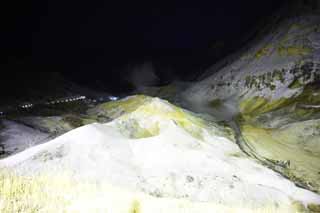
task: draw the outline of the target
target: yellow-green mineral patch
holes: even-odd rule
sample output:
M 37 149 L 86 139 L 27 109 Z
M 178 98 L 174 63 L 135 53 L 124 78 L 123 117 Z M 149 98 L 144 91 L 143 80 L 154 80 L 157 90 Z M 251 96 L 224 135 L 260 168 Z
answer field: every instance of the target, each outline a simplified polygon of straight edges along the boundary
M 225 127 L 221 127 L 217 124 L 210 123 L 197 116 L 196 114 L 178 107 L 162 99 L 141 95 L 136 95 L 118 101 L 108 102 L 99 106 L 95 109 L 94 113 L 104 115 L 114 119 L 117 118 L 118 126 L 121 132 L 132 138 L 141 138 L 154 136 L 159 134 L 160 127 L 159 124 L 163 121 L 172 121 L 185 130 L 194 137 L 199 139 L 203 139 L 202 135 L 204 130 L 208 131 L 209 135 L 211 133 L 220 136 L 224 136 L 233 139 L 233 135 L 231 131 L 225 130 Z M 93 111 L 91 113 L 93 116 Z
M 308 108 L 308 106 L 320 105 L 320 88 L 312 84 L 309 85 L 305 85 L 302 89 L 300 93 L 294 96 L 285 99 L 285 97 L 273 100 L 268 99 L 264 97 L 256 96 L 248 98 L 241 99 L 239 106 L 242 117 L 245 121 L 251 121 L 255 118 L 263 114 L 267 113 L 287 107 L 294 107 L 294 113 L 298 116 L 300 112 L 304 115 L 308 113 L 314 113 L 320 110 L 317 108 Z
M 284 175 L 307 188 L 314 191 L 320 192 L 320 127 L 320 120 L 312 120 L 310 121 L 300 122 L 288 125 L 279 129 L 273 129 L 259 128 L 248 125 L 243 125 L 241 129 L 244 138 L 256 151 L 260 155 L 268 159 L 272 159 L 274 161 L 283 162 L 287 162 L 287 167 L 284 171 Z
M 192 115 L 184 110 L 158 98 L 154 98 L 146 97 L 147 101 L 143 104 L 137 106 L 136 110 L 131 113 L 125 114 L 118 119 L 122 123 L 118 126 L 122 126 L 123 132 L 127 130 L 131 131 L 130 135 L 134 138 L 137 138 L 153 136 L 159 134 L 159 122 L 171 120 L 184 129 L 192 135 L 197 138 L 201 138 L 202 133 L 202 129 L 205 128 L 205 124 L 203 120 Z M 143 122 L 147 121 L 147 123 Z
M 264 56 L 266 56 L 269 52 L 271 47 L 269 46 L 265 46 L 267 47 L 264 47 L 258 50 L 255 55 L 256 58 L 259 59 Z
M 138 107 L 146 102 L 151 100 L 151 97 L 146 96 L 142 95 L 135 95 L 137 96 L 127 97 L 127 98 L 116 101 L 112 101 L 104 103 L 98 106 L 97 109 L 98 113 L 103 113 L 112 118 L 116 118 L 120 116 L 125 113 L 129 113 L 137 109 Z
M 312 51 L 312 49 L 307 47 L 299 46 L 291 46 L 287 47 L 280 46 L 277 50 L 279 55 L 284 57 L 287 56 L 304 56 L 310 54 Z

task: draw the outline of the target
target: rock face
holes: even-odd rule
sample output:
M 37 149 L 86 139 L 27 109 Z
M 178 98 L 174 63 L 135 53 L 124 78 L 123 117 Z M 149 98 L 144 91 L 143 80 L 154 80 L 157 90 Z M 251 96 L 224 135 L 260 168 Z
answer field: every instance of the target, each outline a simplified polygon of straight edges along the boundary
M 221 63 L 214 66 L 207 71 L 205 76 L 209 76 L 198 82 L 183 93 L 184 101 L 198 111 L 205 111 L 213 114 L 222 113 L 232 115 L 228 119 L 238 123 L 240 132 L 239 136 L 256 157 L 300 186 L 319 193 L 320 189 L 320 148 L 320 130 L 319 126 L 320 110 L 320 15 L 316 1 L 307 1 L 299 6 L 299 10 L 294 9 L 290 14 L 280 18 L 280 23 L 264 32 L 261 39 L 247 46 L 245 50 L 240 51 L 224 61 L 225 66 L 219 70 Z M 231 104 L 231 110 L 222 110 Z
M 162 199 L 166 199 L 173 206 L 163 207 L 159 211 L 180 212 L 189 205 L 193 212 L 223 212 L 227 211 L 260 212 L 293 212 L 299 209 L 307 209 L 307 206 L 320 204 L 320 196 L 309 191 L 296 187 L 295 184 L 243 154 L 235 142 L 233 132 L 226 127 L 204 120 L 196 114 L 189 112 L 158 98 L 153 98 L 145 96 L 132 96 L 122 100 L 108 103 L 99 106 L 100 112 L 109 117 L 114 118 L 111 122 L 103 124 L 94 123 L 73 130 L 47 143 L 36 146 L 0 161 L 0 166 L 14 172 L 18 176 L 31 176 L 35 181 L 42 176 L 49 176 L 52 181 L 60 175 L 67 174 L 74 182 L 74 186 L 82 182 L 101 185 L 111 185 L 125 191 L 120 193 L 140 193 L 160 199 L 153 204 L 158 206 Z M 63 208 L 82 208 L 78 201 L 80 195 L 72 198 L 63 198 Z M 138 202 L 140 211 L 150 205 L 150 198 L 143 200 L 137 195 L 131 198 L 132 202 Z M 95 207 L 100 210 L 109 210 L 102 203 Z M 108 192 L 98 191 L 100 197 L 108 196 Z M 201 208 L 199 202 L 205 202 L 207 206 Z M 0 186 L 0 195 L 6 192 Z M 152 210 L 157 213 L 157 208 Z M 135 212 L 129 210 L 125 212 Z M 113 196 L 122 196 L 117 194 Z

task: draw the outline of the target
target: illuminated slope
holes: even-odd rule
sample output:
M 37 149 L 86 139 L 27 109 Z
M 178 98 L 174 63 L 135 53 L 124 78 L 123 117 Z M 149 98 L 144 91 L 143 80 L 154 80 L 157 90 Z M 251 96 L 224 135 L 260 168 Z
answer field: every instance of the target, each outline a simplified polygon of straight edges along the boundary
M 208 113 L 225 120 L 232 120 L 238 124 L 239 136 L 244 136 L 240 139 L 250 147 L 252 153 L 259 154 L 258 158 L 273 169 L 280 172 L 299 185 L 310 190 L 320 193 L 320 139 L 319 119 L 320 114 L 320 8 L 312 8 L 312 1 L 293 1 L 291 10 L 287 13 L 283 13 L 279 21 L 270 28 L 262 32 L 261 37 L 250 43 L 246 47 L 207 70 L 205 78 L 191 86 L 188 90 L 184 91 L 182 95 L 186 104 L 196 111 Z
M 233 135 L 227 130 L 214 123 L 210 123 L 189 112 L 160 99 L 143 96 L 133 96 L 126 99 L 104 105 L 105 114 L 110 106 L 114 110 L 111 114 L 118 115 L 113 121 L 105 124 L 92 124 L 75 129 L 47 143 L 30 148 L 23 152 L 0 161 L 0 166 L 8 170 L 1 176 L 0 187 L 0 208 L 9 209 L 14 205 L 28 209 L 25 205 L 37 204 L 39 209 L 47 208 L 46 212 L 51 212 L 50 205 L 66 210 L 74 209 L 78 212 L 106 211 L 121 212 L 179 212 L 293 212 L 316 207 L 320 202 L 320 196 L 297 187 L 291 182 L 244 155 L 233 141 Z M 23 204 L 22 200 L 31 198 L 37 199 Z M 38 198 L 41 192 L 43 199 Z M 10 203 L 10 199 L 17 200 Z M 120 108 L 123 112 L 119 115 Z M 15 172 L 12 177 L 11 172 Z

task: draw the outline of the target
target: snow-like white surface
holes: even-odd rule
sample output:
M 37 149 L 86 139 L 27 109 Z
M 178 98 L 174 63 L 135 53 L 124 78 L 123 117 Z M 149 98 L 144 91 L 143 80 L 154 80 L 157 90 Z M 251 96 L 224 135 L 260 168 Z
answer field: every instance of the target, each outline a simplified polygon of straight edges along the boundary
M 34 174 L 39 172 L 59 174 L 59 172 L 72 171 L 74 177 L 80 180 L 92 180 L 96 182 L 107 183 L 133 191 L 145 192 L 157 197 L 182 198 L 192 201 L 209 202 L 235 207 L 243 207 L 256 208 L 281 205 L 290 205 L 293 200 L 299 200 L 305 203 L 320 203 L 320 198 L 317 194 L 298 188 L 291 182 L 271 170 L 259 165 L 256 161 L 243 157 L 232 157 L 231 153 L 239 153 L 240 151 L 236 144 L 225 138 L 207 135 L 204 141 L 194 138 L 183 129 L 178 126 L 172 121 L 168 121 L 166 127 L 161 129 L 160 134 L 153 137 L 138 139 L 131 139 L 121 135 L 114 121 L 106 124 L 91 124 L 71 131 L 47 143 L 33 147 L 23 152 L 0 161 L 0 167 L 11 167 L 24 174 Z
M 6 120 L 2 120 L 1 122 L 4 127 L 1 131 L 0 134 L 0 144 L 2 144 L 5 152 L 10 154 L 14 154 L 41 143 L 48 141 L 48 137 L 49 135 L 21 124 L 17 123 L 13 121 Z

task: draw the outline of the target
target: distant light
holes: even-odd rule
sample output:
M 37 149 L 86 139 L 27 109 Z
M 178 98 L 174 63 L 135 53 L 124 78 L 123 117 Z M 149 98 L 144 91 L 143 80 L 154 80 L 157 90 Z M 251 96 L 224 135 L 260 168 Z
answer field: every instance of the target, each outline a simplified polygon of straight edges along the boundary
M 114 96 L 109 96 L 109 99 L 113 101 L 119 100 L 118 99 L 118 97 Z

